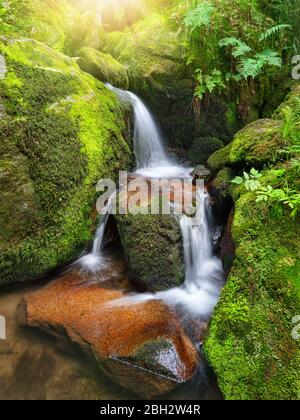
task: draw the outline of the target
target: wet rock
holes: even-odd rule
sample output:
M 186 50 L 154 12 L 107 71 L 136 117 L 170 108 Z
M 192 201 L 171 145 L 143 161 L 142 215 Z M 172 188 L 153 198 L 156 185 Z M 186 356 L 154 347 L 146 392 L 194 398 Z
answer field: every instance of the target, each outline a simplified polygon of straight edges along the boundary
M 97 364 L 73 344 L 64 339 L 54 339 L 43 331 L 32 328 L 21 328 L 16 322 L 15 315 L 16 307 L 25 293 L 30 294 L 42 288 L 38 286 L 28 288 L 23 286 L 18 288 L 1 289 L 0 296 L 0 311 L 6 320 L 6 340 L 0 340 L 0 400 L 99 400 L 134 399 L 135 395 L 114 384 L 103 375 L 99 375 Z
M 233 209 L 230 213 L 225 231 L 223 238 L 221 242 L 221 258 L 225 274 L 228 278 L 228 274 L 229 275 L 234 262 L 235 256 L 235 244 L 232 235 L 232 227 L 234 214 L 234 210 Z
M 201 179 L 205 180 L 209 179 L 209 178 L 211 174 L 210 170 L 208 169 L 203 165 L 198 165 L 192 172 L 190 175 L 193 177 L 193 182 L 194 186 L 196 184 L 196 180 Z
M 183 284 L 185 277 L 181 230 L 178 221 L 174 215 L 163 214 L 155 215 L 150 214 L 146 215 L 141 214 L 135 215 L 129 214 L 115 216 L 121 240 L 130 269 L 130 277 L 132 282 L 139 287 L 153 292 L 167 290 L 173 287 L 177 287 Z
M 208 183 L 207 188 L 209 192 L 214 213 L 215 216 L 219 223 L 223 225 L 226 224 L 228 216 L 233 204 L 231 195 L 231 191 L 232 185 L 230 181 L 234 178 L 235 172 L 230 168 L 223 168 L 218 173 L 212 180 Z
M 198 363 L 198 354 L 196 349 L 184 332 L 175 314 L 161 302 L 156 300 L 121 303 L 120 299 L 126 296 L 124 290 L 128 285 L 126 279 L 113 287 L 108 281 L 96 282 L 89 276 L 72 272 L 56 280 L 42 290 L 28 295 L 23 299 L 18 308 L 18 322 L 23 325 L 41 328 L 55 335 L 64 333 L 97 361 L 101 371 L 115 382 L 139 395 L 144 398 L 151 398 L 166 393 L 189 380 L 195 371 Z

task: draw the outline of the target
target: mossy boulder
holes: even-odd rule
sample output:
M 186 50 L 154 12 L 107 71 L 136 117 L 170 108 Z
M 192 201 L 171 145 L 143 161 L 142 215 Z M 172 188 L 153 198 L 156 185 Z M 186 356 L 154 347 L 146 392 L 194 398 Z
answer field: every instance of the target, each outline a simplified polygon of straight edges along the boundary
M 0 238 L 0 284 L 32 279 L 73 258 L 84 248 L 93 235 L 94 220 L 90 216 L 96 197 L 95 186 L 99 179 L 116 176 L 118 169 L 130 167 L 131 159 L 130 146 L 126 139 L 127 131 L 123 112 L 114 95 L 95 79 L 80 70 L 73 60 L 37 41 L 29 39 L 8 39 L 0 41 L 0 54 L 5 62 L 6 72 L 0 80 L 1 117 L 0 121 L 1 151 L 0 181 L 1 185 L 0 215 L 2 223 Z
M 229 163 L 229 155 L 231 148 L 231 142 L 230 144 L 218 150 L 212 154 L 209 158 L 207 162 L 209 167 L 212 171 L 215 175 L 216 174 Z
M 289 107 L 293 110 L 294 109 L 299 109 L 300 95 L 300 84 L 298 83 L 293 86 L 293 87 L 287 96 L 286 100 L 280 105 L 273 115 L 273 118 L 278 119 L 282 119 L 284 116 L 284 108 L 285 110 L 288 106 Z
M 248 125 L 243 129 L 237 133 L 232 142 L 224 149 L 219 150 L 209 158 L 208 162 L 211 168 L 215 170 L 220 169 L 220 167 L 228 165 L 235 166 L 248 166 L 250 165 L 260 167 L 267 163 L 271 164 L 277 162 L 282 156 L 282 149 L 288 144 L 287 140 L 282 137 L 281 130 L 282 122 L 280 121 L 268 119 L 262 119 Z
M 142 289 L 145 289 L 153 292 L 167 290 L 173 287 L 179 286 L 184 282 L 185 274 L 181 231 L 178 221 L 174 215 L 150 215 L 139 214 L 137 215 L 129 214 L 116 216 L 118 229 L 128 262 L 129 262 L 131 281 Z
M 127 73 L 125 67 L 116 60 L 109 54 L 103 53 L 93 48 L 85 47 L 79 51 L 79 57 L 78 63 L 81 69 L 86 72 L 90 74 L 104 83 L 108 82 L 116 87 L 128 89 L 129 85 L 129 81 Z
M 295 220 L 291 219 L 289 210 L 279 206 L 275 208 L 256 202 L 256 194 L 240 190 L 235 196 L 235 212 L 233 221 L 232 234 L 236 247 L 236 256 L 232 270 L 212 319 L 208 336 L 205 343 L 205 352 L 209 362 L 216 372 L 219 385 L 226 399 L 269 399 L 274 400 L 299 399 L 300 385 L 299 380 L 300 358 L 300 343 L 292 337 L 293 324 L 291 319 L 300 313 L 300 228 L 299 217 Z M 282 186 L 287 181 L 291 188 L 299 188 L 297 170 L 292 164 L 288 163 L 263 172 L 262 185 Z

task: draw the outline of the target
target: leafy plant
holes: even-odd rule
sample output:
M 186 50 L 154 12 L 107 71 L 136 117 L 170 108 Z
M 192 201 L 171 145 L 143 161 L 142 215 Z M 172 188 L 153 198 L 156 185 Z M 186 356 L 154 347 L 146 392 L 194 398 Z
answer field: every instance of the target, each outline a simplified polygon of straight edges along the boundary
M 185 17 L 184 20 L 184 24 L 189 28 L 190 32 L 192 32 L 202 27 L 202 26 L 207 27 L 210 23 L 212 15 L 213 12 L 215 8 L 213 4 L 207 1 L 205 1 L 201 3 L 196 5 L 187 12 Z
M 198 69 L 196 71 L 195 78 L 197 82 L 197 85 L 195 89 L 194 96 L 202 100 L 204 96 L 207 92 L 211 94 L 216 88 L 222 89 L 226 87 L 223 81 L 222 73 L 218 70 L 214 69 L 212 73 L 208 75 L 203 76 L 202 70 Z
M 253 79 L 260 75 L 262 71 L 265 66 L 272 66 L 281 67 L 282 61 L 277 52 L 267 49 L 260 53 L 255 54 L 253 58 L 241 58 L 238 67 L 238 71 L 241 76 L 245 79 L 252 77 Z
M 252 168 L 250 172 L 251 173 L 244 172 L 242 177 L 239 176 L 234 178 L 231 182 L 237 185 L 241 185 L 244 184 L 247 191 L 256 191 L 261 185 L 259 180 L 262 176 L 262 175 L 259 171 L 254 168 Z
M 257 197 L 256 200 L 257 203 L 262 203 L 260 202 L 269 203 L 274 207 L 278 205 L 283 205 L 288 206 L 291 210 L 291 218 L 295 218 L 300 210 L 300 194 L 297 190 L 292 189 L 287 185 L 283 188 L 274 188 L 269 185 L 266 187 L 261 185 L 260 180 L 262 175 L 259 171 L 252 167 L 250 173 L 244 172 L 242 177 L 238 176 L 230 182 L 237 185 L 244 185 L 246 190 L 249 191 L 256 192 Z
M 223 39 L 219 42 L 219 46 L 222 47 L 233 47 L 232 54 L 235 58 L 242 56 L 252 51 L 252 49 L 244 42 L 234 37 L 228 37 Z
M 291 189 L 287 186 L 282 189 L 278 188 L 276 189 L 269 185 L 266 187 L 260 187 L 257 192 L 257 196 L 256 203 L 263 202 L 269 202 L 274 205 L 275 204 L 282 204 L 288 206 L 291 210 L 291 217 L 294 219 L 300 210 L 300 193 L 295 190 Z

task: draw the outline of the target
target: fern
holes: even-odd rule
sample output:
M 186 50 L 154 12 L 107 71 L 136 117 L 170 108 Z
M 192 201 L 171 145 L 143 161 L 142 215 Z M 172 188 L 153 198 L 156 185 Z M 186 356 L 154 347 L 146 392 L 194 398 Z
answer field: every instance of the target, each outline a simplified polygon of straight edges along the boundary
M 280 24 L 270 28 L 260 36 L 259 41 L 261 42 L 266 40 L 282 31 L 289 29 L 292 29 L 292 26 L 288 24 Z
M 260 53 L 255 54 L 254 58 L 241 58 L 238 67 L 238 71 L 241 76 L 245 79 L 249 77 L 255 78 L 260 75 L 262 71 L 265 66 L 272 66 L 281 67 L 282 61 L 277 52 L 268 49 Z
M 189 10 L 186 15 L 184 20 L 184 24 L 189 28 L 191 32 L 195 31 L 195 30 L 200 28 L 203 26 L 207 27 L 210 24 L 212 15 L 215 8 L 210 2 L 206 1 L 202 3 Z
M 252 51 L 252 49 L 245 43 L 239 39 L 238 39 L 234 37 L 229 37 L 222 39 L 219 43 L 220 48 L 221 47 L 227 47 L 229 46 L 234 47 L 232 53 L 232 55 L 236 58 L 243 56 Z

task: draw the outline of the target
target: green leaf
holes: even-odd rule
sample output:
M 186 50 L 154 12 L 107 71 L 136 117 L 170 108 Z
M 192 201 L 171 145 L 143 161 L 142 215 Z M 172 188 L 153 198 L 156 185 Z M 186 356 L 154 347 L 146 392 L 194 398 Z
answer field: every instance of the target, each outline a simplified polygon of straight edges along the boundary
M 249 174 L 247 172 L 243 172 L 244 178 L 247 180 L 251 179 L 250 178 Z
M 244 181 L 244 179 L 240 177 L 236 177 L 230 182 L 237 185 L 241 185 Z

